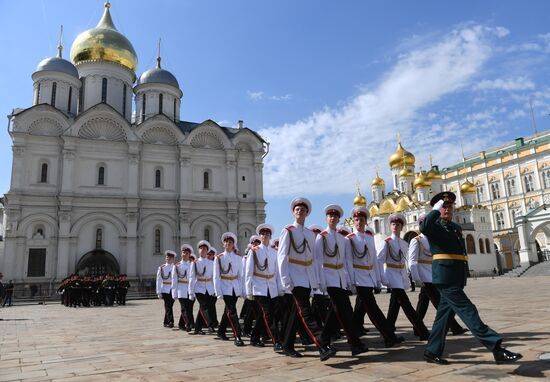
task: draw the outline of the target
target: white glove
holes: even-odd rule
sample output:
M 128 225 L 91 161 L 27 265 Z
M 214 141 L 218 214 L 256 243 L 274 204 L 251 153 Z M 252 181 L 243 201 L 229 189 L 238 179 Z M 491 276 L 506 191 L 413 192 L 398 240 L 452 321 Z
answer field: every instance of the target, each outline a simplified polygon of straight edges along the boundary
M 218 300 L 223 299 L 223 295 L 220 295 L 218 296 L 217 297 Z
M 442 199 L 435 203 L 435 204 L 432 209 L 433 210 L 438 210 L 443 206 L 444 202 L 444 199 L 443 201 Z
M 157 294 L 157 296 L 160 300 L 162 298 L 162 294 Z
M 194 301 L 196 297 L 194 296 L 196 295 L 189 295 L 189 300 Z
M 247 295 L 246 298 L 248 300 L 252 300 L 250 301 L 254 300 L 254 299 L 253 295 Z

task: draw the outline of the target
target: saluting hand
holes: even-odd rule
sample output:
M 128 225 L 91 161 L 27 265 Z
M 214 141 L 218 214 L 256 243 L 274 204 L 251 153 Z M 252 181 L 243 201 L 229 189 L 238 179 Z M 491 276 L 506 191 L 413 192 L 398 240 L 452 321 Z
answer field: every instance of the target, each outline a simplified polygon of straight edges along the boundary
M 444 200 L 440 199 L 442 200 L 440 200 L 434 204 L 433 209 L 434 210 L 438 210 L 443 206 L 444 202 Z

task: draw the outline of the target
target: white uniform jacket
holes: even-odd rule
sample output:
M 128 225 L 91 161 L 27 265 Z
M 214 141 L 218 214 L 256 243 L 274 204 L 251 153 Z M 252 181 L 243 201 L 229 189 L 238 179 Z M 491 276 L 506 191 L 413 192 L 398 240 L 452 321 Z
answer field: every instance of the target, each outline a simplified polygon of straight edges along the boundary
M 189 281 L 190 265 L 193 263 L 186 261 L 180 261 L 174 265 L 172 273 L 172 295 L 174 299 L 183 298 L 188 298 L 189 292 Z
M 190 267 L 189 278 L 190 283 L 189 286 L 189 292 L 190 298 L 194 299 L 196 293 L 206 294 L 207 291 L 209 295 L 214 295 L 213 276 L 213 261 L 206 258 L 199 257 L 195 262 L 191 263 Z
M 346 257 L 350 263 L 348 267 L 351 271 L 350 273 L 352 284 L 356 286 L 378 288 L 381 283 L 381 268 L 377 261 L 376 252 L 376 247 L 372 233 L 368 232 L 360 232 L 352 233 L 346 236 Z
M 278 276 L 277 263 L 277 251 L 269 246 L 261 245 L 251 248 L 246 263 L 245 276 L 246 296 L 268 296 L 268 290 L 270 298 L 276 298 L 281 290 L 280 279 Z
M 379 264 L 384 269 L 381 273 L 382 283 L 389 288 L 404 289 L 408 289 L 410 286 L 407 270 L 407 260 L 408 246 L 407 242 L 393 234 L 381 243 L 377 256 Z
M 422 233 L 418 236 L 411 240 L 408 253 L 409 255 L 409 266 L 413 280 L 416 281 L 421 281 L 425 283 L 432 283 L 432 257 L 428 240 Z
M 233 252 L 224 252 L 217 255 L 214 260 L 214 287 L 216 295 L 219 299 L 225 295 L 232 296 L 234 292 L 236 296 L 242 296 L 243 277 L 242 266 L 242 258 Z
M 166 263 L 159 266 L 157 271 L 156 280 L 156 294 L 167 293 L 171 293 L 172 283 L 173 264 Z
M 308 288 L 319 288 L 319 276 L 318 271 L 314 263 L 314 254 L 315 234 L 305 227 L 295 222 L 291 225 L 286 226 L 282 231 L 279 241 L 278 256 L 277 255 L 278 269 L 282 286 L 291 290 L 296 286 Z
M 346 241 L 344 237 L 334 230 L 328 228 L 316 236 L 315 247 L 315 259 L 319 268 L 319 272 L 320 286 L 321 290 L 326 291 L 328 287 L 333 287 L 346 289 L 350 289 L 351 279 L 348 270 L 349 263 L 346 258 Z

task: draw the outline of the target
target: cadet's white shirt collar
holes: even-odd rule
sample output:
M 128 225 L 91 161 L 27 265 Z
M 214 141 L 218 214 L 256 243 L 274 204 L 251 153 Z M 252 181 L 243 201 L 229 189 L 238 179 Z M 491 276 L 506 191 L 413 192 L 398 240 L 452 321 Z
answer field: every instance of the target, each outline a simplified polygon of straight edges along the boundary
M 298 223 L 295 221 L 294 221 L 293 225 L 297 227 L 297 228 L 301 228 L 303 229 L 304 227 L 305 226 Z
M 391 237 L 394 241 L 395 240 L 400 239 L 400 236 L 399 236 L 392 232 Z

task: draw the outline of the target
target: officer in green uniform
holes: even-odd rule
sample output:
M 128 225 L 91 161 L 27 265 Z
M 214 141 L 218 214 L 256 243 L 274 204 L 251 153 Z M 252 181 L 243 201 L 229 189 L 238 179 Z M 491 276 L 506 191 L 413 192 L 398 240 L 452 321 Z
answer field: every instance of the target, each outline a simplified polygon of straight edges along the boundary
M 487 348 L 492 352 L 497 364 L 514 362 L 522 358 L 521 354 L 511 352 L 501 347 L 502 338 L 482 321 L 475 306 L 464 293 L 468 271 L 468 262 L 460 226 L 452 222 L 453 208 L 456 196 L 453 192 L 443 192 L 436 195 L 431 199 L 432 211 L 428 213 L 420 228 L 421 232 L 428 238 L 432 255 L 432 281 L 440 293 L 441 299 L 426 349 L 424 353 L 424 358 L 428 363 L 446 364 L 450 363 L 441 357 L 445 344 L 445 339 L 449 323 L 449 319 L 453 312 L 464 322 L 474 336 Z

